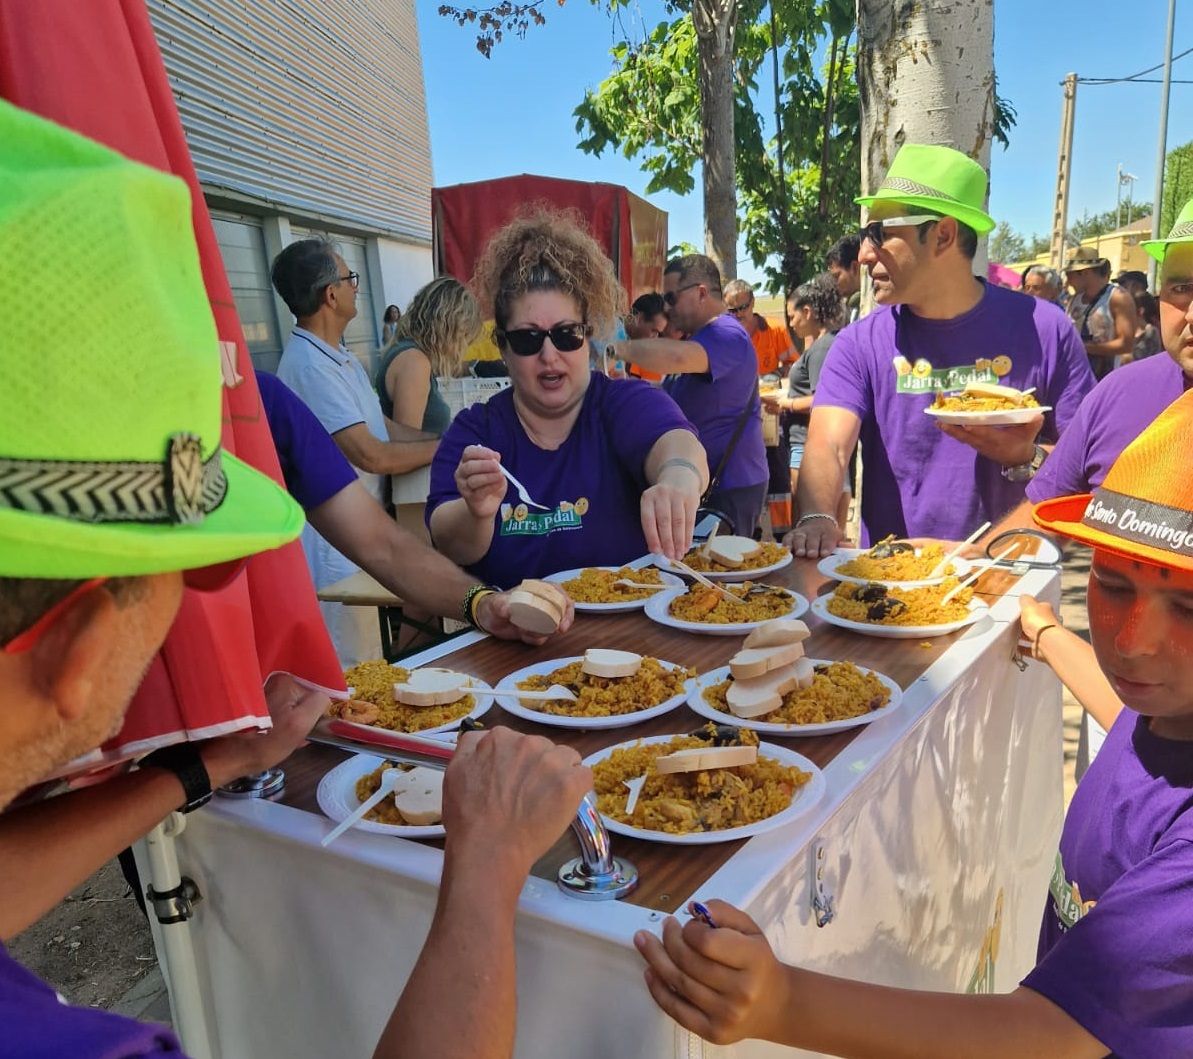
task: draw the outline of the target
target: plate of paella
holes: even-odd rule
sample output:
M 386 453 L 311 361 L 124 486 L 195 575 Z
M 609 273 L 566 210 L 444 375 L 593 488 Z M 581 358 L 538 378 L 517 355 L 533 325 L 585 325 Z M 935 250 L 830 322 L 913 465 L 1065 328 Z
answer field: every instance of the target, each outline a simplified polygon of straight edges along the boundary
M 345 670 L 344 678 L 353 698 L 346 701 L 333 701 L 327 715 L 367 727 L 390 731 L 428 735 L 455 730 L 464 717 L 477 719 L 491 708 L 492 697 L 473 693 L 491 690 L 489 684 L 475 676 L 425 666 L 414 670 L 382 660 L 369 660 Z
M 775 542 L 756 542 L 748 538 L 720 537 L 691 549 L 684 558 L 684 564 L 711 580 L 740 580 L 744 577 L 758 578 L 783 569 L 792 563 L 793 556 L 790 550 Z M 733 547 L 740 540 L 748 543 Z
M 956 578 L 949 578 L 940 585 L 920 588 L 894 588 L 878 583 L 860 584 L 840 583 L 833 593 L 818 597 L 812 603 L 812 613 L 829 624 L 868 635 L 887 638 L 924 638 L 952 633 L 980 621 L 989 612 L 987 605 L 974 598 L 972 589 L 967 587 L 944 605 L 940 601 L 958 583 Z
M 1032 394 L 1035 390 L 1023 391 L 1002 384 L 972 382 L 959 392 L 937 394 L 932 404 L 924 409 L 924 413 L 943 422 L 959 425 L 1009 425 L 1026 423 L 1045 412 L 1052 411 L 1051 406 L 1041 406 Z
M 334 822 L 340 823 L 354 813 L 380 786 L 382 773 L 394 767 L 405 774 L 393 797 L 384 799 L 354 825 L 354 830 L 411 838 L 441 838 L 446 832 L 441 822 L 442 800 L 442 772 L 422 767 L 398 764 L 370 754 L 357 754 L 341 763 L 324 775 L 316 789 L 316 800 L 321 811 Z
M 827 787 L 822 771 L 806 757 L 784 747 L 759 742 L 756 733 L 742 729 L 732 730 L 733 746 L 714 746 L 723 728 L 711 724 L 696 734 L 653 736 L 608 747 L 583 760 L 592 769 L 598 808 L 608 830 L 625 836 L 676 845 L 704 845 L 747 838 L 789 824 L 815 808 Z M 721 765 L 710 753 L 737 752 L 736 765 Z M 671 767 L 679 757 L 689 758 L 677 771 Z
M 683 704 L 689 694 L 695 671 L 675 663 L 629 652 L 594 649 L 584 656 L 566 657 L 528 665 L 503 679 L 500 687 L 544 693 L 556 685 L 571 692 L 575 701 L 564 699 L 527 700 L 504 696 L 499 700 L 503 709 L 518 717 L 551 726 L 576 729 L 600 729 L 626 726 L 660 716 Z M 613 663 L 605 668 L 593 663 L 594 658 Z
M 620 567 L 604 566 L 569 570 L 550 575 L 545 580 L 559 585 L 573 601 L 577 612 L 600 613 L 620 613 L 642 608 L 650 597 L 668 588 L 680 588 L 685 583 L 674 574 L 664 572 L 653 566 L 626 566 Z M 616 582 L 627 581 L 650 587 L 634 587 Z
M 921 587 L 943 583 L 949 577 L 965 578 L 973 568 L 969 561 L 958 558 L 951 559 L 943 574 L 936 577 L 927 577 L 945 557 L 943 545 L 935 544 L 917 547 L 907 542 L 888 538 L 867 549 L 838 549 L 820 561 L 817 568 L 820 573 L 835 580 L 861 585 L 875 583 L 904 588 Z
M 775 586 L 745 582 L 738 584 L 722 582 L 719 587 L 738 597 L 740 602 L 732 603 L 711 587 L 694 584 L 684 590 L 673 590 L 654 596 L 645 605 L 645 615 L 662 625 L 686 631 L 711 635 L 732 636 L 744 635 L 765 622 L 778 618 L 797 618 L 808 610 L 808 601 L 797 593 Z
M 733 714 L 727 700 L 727 692 L 734 679 L 728 666 L 720 667 L 697 678 L 688 698 L 688 705 L 694 712 L 714 722 L 749 728 L 759 733 L 783 736 L 800 736 L 826 734 L 867 724 L 893 712 L 901 702 L 902 692 L 898 684 L 886 675 L 849 662 L 809 659 L 813 669 L 812 685 L 783 691 L 781 706 L 773 712 L 748 718 Z

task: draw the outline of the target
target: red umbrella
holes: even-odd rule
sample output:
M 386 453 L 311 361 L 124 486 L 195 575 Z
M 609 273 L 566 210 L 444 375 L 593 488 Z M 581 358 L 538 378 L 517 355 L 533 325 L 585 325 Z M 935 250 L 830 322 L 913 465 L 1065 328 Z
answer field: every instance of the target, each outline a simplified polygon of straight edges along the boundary
M 225 378 L 244 377 L 234 388 L 225 388 L 223 444 L 230 451 L 280 482 L 281 474 L 211 222 L 192 163 L 163 62 L 143 0 L 0 0 L 0 97 L 107 144 L 131 158 L 182 177 L 192 190 L 195 235 L 225 363 Z M 250 559 L 244 573 L 219 592 L 186 592 L 178 618 L 130 708 L 123 731 L 85 763 L 117 761 L 158 746 L 261 726 L 269 718 L 261 687 L 265 674 L 284 669 L 330 687 L 343 687 L 342 674 L 321 618 L 302 550 L 297 543 Z M 70 297 L 69 290 L 46 296 Z

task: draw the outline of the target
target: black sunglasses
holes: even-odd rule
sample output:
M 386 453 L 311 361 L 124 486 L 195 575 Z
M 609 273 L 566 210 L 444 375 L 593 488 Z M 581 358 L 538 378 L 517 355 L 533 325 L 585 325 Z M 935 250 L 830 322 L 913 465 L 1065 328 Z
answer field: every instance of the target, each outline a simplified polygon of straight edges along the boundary
M 581 348 L 592 333 L 591 325 L 583 323 L 558 324 L 547 330 L 532 328 L 525 328 L 506 331 L 502 330 L 495 331 L 495 337 L 499 345 L 506 345 L 513 354 L 520 356 L 532 356 L 540 353 L 545 341 L 549 336 L 555 349 L 561 352 L 572 352 Z
M 672 307 L 676 304 L 679 294 L 685 291 L 702 285 L 699 283 L 693 283 L 678 288 L 674 291 L 670 291 L 663 293 L 662 298 L 667 306 Z
M 876 247 L 881 247 L 887 239 L 886 227 L 906 226 L 911 225 L 921 230 L 929 224 L 938 222 L 943 218 L 935 215 L 922 214 L 912 216 L 887 218 L 873 221 L 858 230 L 859 242 L 863 244 L 868 240 Z

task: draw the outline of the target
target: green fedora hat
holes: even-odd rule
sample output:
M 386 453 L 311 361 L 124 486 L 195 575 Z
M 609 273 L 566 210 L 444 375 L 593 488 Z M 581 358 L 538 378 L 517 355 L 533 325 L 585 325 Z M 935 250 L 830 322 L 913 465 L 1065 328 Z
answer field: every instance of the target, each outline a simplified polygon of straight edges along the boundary
M 137 163 L 58 126 L 0 101 L 0 290 L 7 323 L 0 333 L 0 376 L 3 380 L 0 422 L 0 577 L 65 579 L 136 575 L 207 567 L 280 546 L 299 535 L 303 512 L 277 483 L 221 450 L 221 370 L 217 336 L 200 269 L 188 188 L 183 181 Z
M 1162 263 L 1168 246 L 1175 243 L 1188 243 L 1193 242 L 1193 199 L 1191 199 L 1183 207 L 1166 239 L 1148 240 L 1140 242 L 1141 247 L 1152 257 Z
M 877 202 L 888 201 L 921 207 L 930 211 L 955 218 L 971 227 L 979 234 L 985 234 L 995 228 L 995 222 L 983 209 L 988 185 L 987 174 L 979 164 L 961 152 L 945 146 L 907 143 L 899 149 L 886 175 L 874 194 L 857 197 L 854 201 L 870 209 Z

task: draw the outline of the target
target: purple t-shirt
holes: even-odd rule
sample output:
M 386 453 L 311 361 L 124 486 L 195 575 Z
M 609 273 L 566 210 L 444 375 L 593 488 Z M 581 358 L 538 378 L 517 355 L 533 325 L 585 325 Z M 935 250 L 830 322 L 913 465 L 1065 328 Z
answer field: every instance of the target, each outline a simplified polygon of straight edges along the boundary
M 468 570 L 488 583 L 507 588 L 524 579 L 584 566 L 623 564 L 643 555 L 647 551 L 640 518 L 640 496 L 646 487 L 645 460 L 658 438 L 674 429 L 693 429 L 672 399 L 655 387 L 637 380 L 613 380 L 593 372 L 577 421 L 565 443 L 555 451 L 542 450 L 528 437 L 516 414 L 510 389 L 460 413 L 444 435 L 432 463 L 426 518 L 429 527 L 432 513 L 439 505 L 459 498 L 453 475 L 466 445 L 482 445 L 501 453 L 503 465 L 521 481 L 533 500 L 551 507 L 546 512 L 524 506 L 511 485 L 496 518 L 490 551 Z
M 701 345 L 708 355 L 709 372 L 701 374 L 689 373 L 669 376 L 662 384 L 695 428 L 707 454 L 710 474 L 715 474 L 746 408 L 751 408 L 751 412 L 717 484 L 720 489 L 733 489 L 757 485 L 769 481 L 769 474 L 761 426 L 761 407 L 757 381 L 757 359 L 751 339 L 740 323 L 730 315 L 722 315 L 710 321 L 691 336 L 691 340 Z
M 61 1002 L 53 989 L 15 962 L 0 944 L 0 1059 L 137 1059 L 141 1057 L 183 1056 L 180 1045 L 172 1030 L 165 1026 L 139 1022 L 100 1010 L 70 1006 Z
M 307 511 L 317 507 L 357 480 L 356 472 L 313 412 L 277 376 L 257 371 L 256 378 L 266 416 L 278 455 L 287 489 L 298 503 Z
M 1182 395 L 1188 384 L 1182 371 L 1169 355 L 1162 354 L 1128 364 L 1112 372 L 1099 382 L 1084 400 L 1055 447 L 1026 489 L 1027 498 L 1036 503 L 1056 497 L 1086 493 L 1100 485 L 1110 467 L 1125 448 L 1170 404 Z
M 1049 998 L 1120 1058 L 1185 1059 L 1193 1055 L 1193 744 L 1153 736 L 1144 717 L 1124 708 L 1076 791 L 1065 822 L 1040 935 L 1037 965 L 1022 984 Z
M 1040 440 L 1053 442 L 1069 423 L 1094 383 L 1084 348 L 1073 325 L 1057 306 L 987 283 L 981 301 L 966 314 L 947 320 L 920 319 L 903 306 L 881 308 L 841 331 L 826 362 L 813 405 L 845 408 L 860 417 L 863 466 L 862 518 L 864 543 L 889 535 L 962 539 L 987 520 L 994 522 L 1024 499 L 1025 484 L 1005 481 L 999 464 L 980 456 L 975 449 L 945 435 L 925 412 L 938 390 L 959 390 L 976 379 L 1036 390 L 1036 399 L 1055 410 L 1046 414 Z

